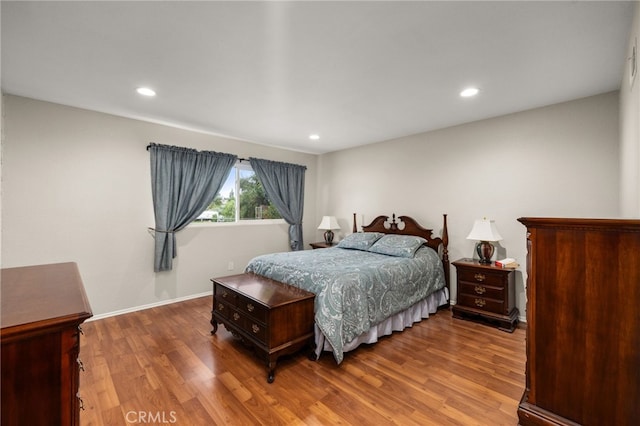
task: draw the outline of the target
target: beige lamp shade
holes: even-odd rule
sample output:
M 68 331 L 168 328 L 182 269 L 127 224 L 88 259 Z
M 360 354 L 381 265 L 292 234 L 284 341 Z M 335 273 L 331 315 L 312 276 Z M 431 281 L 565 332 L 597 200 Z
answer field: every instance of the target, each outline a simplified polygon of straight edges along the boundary
M 335 216 L 323 216 L 322 220 L 319 226 L 318 225 L 318 229 L 323 230 L 334 230 L 341 229 Z
M 467 237 L 467 239 L 481 241 L 499 241 L 503 239 L 498 231 L 494 221 L 484 218 L 482 219 L 475 220 L 473 227 L 471 231 Z
M 321 230 L 325 230 L 324 235 L 325 244 L 332 245 L 333 243 L 334 234 L 332 230 L 336 230 L 341 229 L 339 225 L 335 216 L 324 216 L 318 228 Z
M 471 231 L 467 237 L 467 239 L 480 241 L 476 246 L 476 250 L 481 264 L 491 264 L 491 259 L 496 248 L 490 242 L 500 241 L 502 238 L 498 231 L 494 221 L 484 218 L 480 220 L 476 220 Z

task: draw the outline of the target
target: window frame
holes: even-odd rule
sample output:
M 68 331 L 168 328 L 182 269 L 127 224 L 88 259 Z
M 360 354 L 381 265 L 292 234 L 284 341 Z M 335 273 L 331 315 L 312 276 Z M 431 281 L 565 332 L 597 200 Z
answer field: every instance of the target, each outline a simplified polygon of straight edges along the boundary
M 241 170 L 255 172 L 248 161 L 238 159 L 232 168 L 229 174 L 225 180 L 225 182 L 232 173 L 235 173 L 233 190 L 236 202 L 235 203 L 235 216 L 234 221 L 213 221 L 207 220 L 199 221 L 193 220 L 188 226 L 194 225 L 196 227 L 219 226 L 226 226 L 272 224 L 285 224 L 286 222 L 283 218 L 271 219 L 240 219 L 240 176 Z

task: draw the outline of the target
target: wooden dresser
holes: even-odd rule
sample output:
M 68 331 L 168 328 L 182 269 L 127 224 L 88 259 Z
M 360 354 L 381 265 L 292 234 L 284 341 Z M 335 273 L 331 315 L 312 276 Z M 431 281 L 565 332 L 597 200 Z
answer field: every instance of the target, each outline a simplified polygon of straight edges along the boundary
M 79 371 L 82 366 L 79 356 L 79 325 L 92 315 L 76 263 L 64 263 L 3 269 L 1 273 L 1 403 L 1 422 L 2 426 L 17 425 L 63 425 L 79 425 L 79 412 L 81 405 L 78 393 L 79 381 Z
M 496 267 L 494 264 L 485 265 L 474 259 L 465 258 L 453 262 L 457 272 L 457 304 L 452 307 L 453 317 L 458 318 L 476 318 L 485 320 L 486 322 L 498 324 L 500 329 L 504 331 L 513 332 L 518 321 L 518 310 L 515 305 L 515 270 Z
M 520 222 L 527 227 L 527 355 L 526 388 L 518 410 L 520 425 L 613 425 L 620 426 L 638 424 L 640 414 L 640 220 L 520 218 Z
M 231 333 L 252 345 L 263 358 L 268 368 L 267 382 L 273 383 L 277 360 L 282 355 L 294 353 L 307 345 L 314 346 L 314 294 L 298 288 L 251 273 L 236 275 L 212 279 L 213 284 L 212 335 L 217 332 L 218 322 L 223 323 Z

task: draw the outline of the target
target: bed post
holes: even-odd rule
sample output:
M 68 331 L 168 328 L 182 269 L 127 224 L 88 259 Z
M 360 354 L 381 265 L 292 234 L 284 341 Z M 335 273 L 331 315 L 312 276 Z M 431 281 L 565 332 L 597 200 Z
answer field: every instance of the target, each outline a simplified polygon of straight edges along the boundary
M 442 261 L 444 270 L 446 286 L 449 292 L 449 299 L 451 298 L 450 281 L 450 268 L 448 252 L 448 239 L 447 218 L 447 214 L 443 214 L 443 219 L 442 242 L 443 248 L 442 257 Z M 446 303 L 448 307 L 451 303 Z
M 353 213 L 353 227 L 352 231 L 353 233 L 357 233 L 357 228 L 356 217 L 356 213 Z

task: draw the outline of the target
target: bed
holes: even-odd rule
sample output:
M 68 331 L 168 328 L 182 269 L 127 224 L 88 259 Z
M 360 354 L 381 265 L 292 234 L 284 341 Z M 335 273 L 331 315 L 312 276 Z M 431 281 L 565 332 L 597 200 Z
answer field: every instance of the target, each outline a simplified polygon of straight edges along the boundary
M 436 312 L 439 307 L 449 305 L 449 278 L 448 241 L 446 215 L 443 216 L 442 237 L 432 237 L 432 230 L 423 227 L 410 217 L 402 215 L 396 219 L 395 213 L 391 219 L 387 216 L 378 216 L 368 225 L 362 227 L 362 231 L 347 236 L 334 247 L 323 249 L 269 254 L 256 257 L 249 262 L 246 271 L 254 273 L 310 291 L 315 294 L 315 328 L 316 358 L 324 351 L 331 351 L 339 365 L 344 358 L 344 353 L 354 349 L 363 343 L 374 343 L 381 337 L 404 329 Z M 354 231 L 357 229 L 354 216 Z

